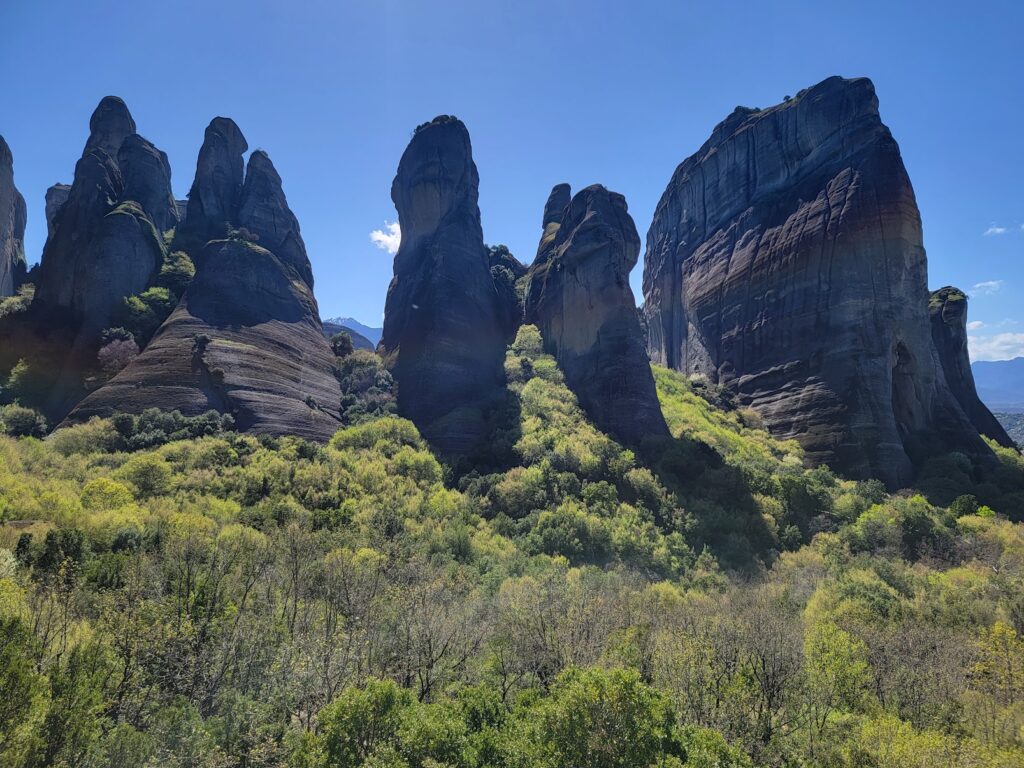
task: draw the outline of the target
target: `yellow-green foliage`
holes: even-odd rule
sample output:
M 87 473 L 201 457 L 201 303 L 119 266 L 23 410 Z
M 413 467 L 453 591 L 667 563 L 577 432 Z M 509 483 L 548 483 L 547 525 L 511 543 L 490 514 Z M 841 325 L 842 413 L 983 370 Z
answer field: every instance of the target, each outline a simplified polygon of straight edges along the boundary
M 797 446 L 773 442 L 750 414 L 715 406 L 716 393 L 673 372 L 654 370 L 673 437 L 628 451 L 587 422 L 534 327 L 522 328 L 505 361 L 510 393 L 508 412 L 495 419 L 496 466 L 461 472 L 438 461 L 410 421 L 384 414 L 340 430 L 327 445 L 233 434 L 214 416 L 197 420 L 152 413 L 62 429 L 46 440 L 0 436 L 0 765 L 102 765 L 459 766 L 464 768 L 606 766 L 874 766 L 1018 766 L 1024 759 L 1024 528 L 967 498 L 947 509 L 918 494 L 888 496 L 874 483 L 851 483 L 803 466 Z

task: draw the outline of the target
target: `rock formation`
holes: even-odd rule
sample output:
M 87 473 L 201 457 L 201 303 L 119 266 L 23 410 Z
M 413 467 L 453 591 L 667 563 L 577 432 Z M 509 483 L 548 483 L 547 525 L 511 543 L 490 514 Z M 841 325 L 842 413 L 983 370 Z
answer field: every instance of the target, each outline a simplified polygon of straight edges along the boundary
M 170 169 L 165 155 L 135 133 L 135 123 L 123 101 L 113 96 L 102 99 L 90 121 L 91 132 L 65 201 L 55 213 L 42 258 L 35 300 L 41 310 L 65 313 L 88 334 L 104 329 L 119 311 L 125 297 L 144 291 L 154 280 L 166 254 L 161 232 L 177 224 L 170 187 Z M 61 193 L 52 189 L 48 196 L 56 206 Z
M 114 378 L 83 401 L 69 416 L 69 422 L 120 412 L 136 413 L 152 407 L 196 415 L 211 409 L 231 414 L 242 431 L 279 435 L 290 434 L 325 441 L 339 428 L 340 387 L 335 376 L 335 358 L 323 333 L 313 293 L 311 271 L 296 219 L 289 208 L 277 173 L 265 152 L 253 153 L 243 187 L 243 168 L 239 161 L 246 141 L 233 122 L 219 117 L 212 122 L 200 154 L 187 221 L 194 238 L 217 230 L 237 232 L 229 238 L 208 241 L 196 255 L 197 271 L 180 302 L 141 354 Z
M 47 226 L 47 235 L 48 239 L 52 237 L 54 232 L 55 221 L 57 214 L 67 200 L 71 189 L 70 185 L 61 183 L 57 183 L 48 189 L 45 196 L 45 215 Z
M 198 249 L 209 240 L 226 236 L 229 225 L 236 217 L 242 193 L 244 166 L 243 156 L 248 147 L 246 140 L 233 120 L 217 116 L 207 127 L 197 163 L 197 172 L 189 194 L 186 217 L 180 232 L 182 241 L 195 244 Z
M 927 309 L 926 261 L 915 197 L 895 140 L 880 120 L 874 88 L 869 80 L 833 77 L 776 106 L 763 110 L 739 108 L 715 128 L 708 142 L 677 168 L 657 207 L 648 237 L 643 281 L 649 350 L 654 361 L 731 387 L 743 404 L 757 408 L 774 434 L 801 441 L 811 461 L 826 462 L 852 477 L 877 477 L 894 487 L 910 481 L 915 461 L 929 451 L 957 449 L 981 458 L 992 458 L 947 385 L 932 348 Z
M 535 263 L 543 263 L 548 257 L 559 228 L 566 208 L 571 202 L 571 188 L 569 184 L 561 183 L 554 186 L 545 204 L 542 223 L 542 234 L 535 259 Z
M 13 295 L 26 269 L 26 263 L 24 251 L 24 234 L 27 217 L 26 203 L 14 184 L 13 163 L 13 155 L 5 140 L 0 135 L 0 298 Z
M 394 276 L 388 290 L 381 350 L 397 383 L 398 412 L 415 422 L 423 434 L 440 452 L 456 456 L 472 452 L 486 435 L 485 412 L 502 392 L 504 351 L 509 332 L 503 325 L 503 304 L 492 279 L 488 252 L 484 245 L 478 203 L 478 173 L 472 157 L 469 133 L 461 121 L 444 115 L 418 128 L 402 157 L 390 192 L 399 216 L 402 240 L 394 261 Z
M 566 207 L 562 202 L 569 194 L 568 185 L 558 185 L 545 207 L 544 234 L 531 273 L 525 311 L 526 322 L 539 326 L 546 350 L 556 357 L 569 385 L 596 426 L 629 444 L 638 444 L 647 436 L 669 435 L 658 401 L 633 294 L 629 284 L 629 274 L 639 258 L 640 241 L 624 197 L 596 184 L 579 192 Z
M 967 344 L 967 318 L 968 300 L 966 294 L 954 287 L 948 286 L 932 292 L 929 303 L 932 339 L 947 383 L 956 399 L 978 432 L 1006 447 L 1015 447 L 1015 443 L 980 399 L 976 390 Z

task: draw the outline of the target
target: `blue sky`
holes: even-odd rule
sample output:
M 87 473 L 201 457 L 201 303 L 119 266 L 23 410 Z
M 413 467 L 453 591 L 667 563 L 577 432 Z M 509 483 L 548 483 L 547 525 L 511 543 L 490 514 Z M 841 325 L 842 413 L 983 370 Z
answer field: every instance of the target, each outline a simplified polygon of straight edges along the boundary
M 373 326 L 380 323 L 392 257 L 370 239 L 397 218 L 388 193 L 399 158 L 415 125 L 442 113 L 456 114 L 468 124 L 481 177 L 480 201 L 486 241 L 507 244 L 523 261 L 531 260 L 538 238 L 543 203 L 552 184 L 568 180 L 575 189 L 598 182 L 624 194 L 643 238 L 660 195 L 677 164 L 699 147 L 716 124 L 737 105 L 766 106 L 834 74 L 874 79 L 883 116 L 899 142 L 922 209 L 932 288 L 951 283 L 971 291 L 972 350 L 978 359 L 1024 355 L 1024 184 L 1024 102 L 1022 98 L 1024 2 L 712 2 L 496 1 L 184 0 L 152 2 L 5 0 L 0 4 L 0 67 L 5 83 L 0 129 L 14 151 L 16 182 L 30 203 L 27 251 L 37 261 L 44 241 L 43 196 L 50 183 L 69 180 L 86 137 L 88 116 L 102 95 L 117 94 L 127 101 L 141 132 L 171 156 L 176 195 L 188 192 L 205 125 L 217 114 L 235 118 L 253 148 L 266 149 L 279 170 L 308 244 L 322 316 L 351 315 Z M 639 300 L 641 265 L 632 277 Z

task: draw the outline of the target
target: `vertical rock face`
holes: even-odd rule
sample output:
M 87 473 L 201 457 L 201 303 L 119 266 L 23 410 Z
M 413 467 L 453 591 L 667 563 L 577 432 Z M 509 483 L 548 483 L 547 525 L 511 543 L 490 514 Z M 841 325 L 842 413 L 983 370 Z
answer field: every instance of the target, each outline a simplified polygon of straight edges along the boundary
M 71 186 L 66 184 L 59 183 L 50 187 L 47 191 L 45 197 L 45 214 L 47 225 L 47 235 L 48 239 L 53 236 L 56 217 L 59 211 L 67 200 L 70 192 Z
M 257 236 L 260 245 L 276 254 L 278 258 L 296 269 L 310 288 L 314 285 L 312 273 L 297 219 L 287 205 L 280 178 L 269 157 L 265 152 L 259 150 L 252 152 L 247 166 L 245 182 L 241 194 L 239 211 L 236 219 L 239 224 Z
M 556 357 L 569 385 L 596 426 L 628 443 L 637 444 L 645 437 L 669 434 L 659 405 L 628 275 L 639 256 L 640 240 L 623 196 L 596 184 L 580 191 L 567 206 L 554 203 L 563 209 L 557 222 L 551 212 L 554 191 L 544 212 L 545 236 L 533 267 L 526 302 L 526 322 L 538 325 L 547 351 Z M 554 188 L 562 198 L 570 193 L 567 184 Z
M 201 245 L 212 239 L 223 237 L 238 211 L 244 179 L 244 163 L 243 156 L 249 147 L 238 126 L 230 118 L 216 117 L 207 127 L 197 163 L 196 175 L 189 194 L 186 217 L 182 230 L 183 239 Z
M 554 186 L 545 204 L 542 225 L 542 234 L 537 253 L 535 263 L 543 263 L 550 254 L 550 249 L 560 226 L 565 209 L 571 203 L 571 188 L 569 184 L 561 183 Z
M 954 287 L 948 286 L 932 292 L 929 303 L 932 337 L 947 383 L 958 402 L 978 432 L 1006 447 L 1016 447 L 1014 442 L 980 399 L 977 393 L 969 357 L 967 339 L 967 315 L 968 303 L 967 294 Z
M 13 164 L 13 155 L 5 140 L 0 136 L 0 298 L 13 295 L 18 283 L 24 274 L 26 267 L 24 248 L 24 233 L 27 217 L 27 211 L 24 199 L 14 185 Z
M 836 76 L 770 109 L 738 108 L 715 129 L 703 147 L 679 166 L 659 203 L 648 235 L 643 284 L 649 349 L 654 361 L 732 387 L 743 403 L 757 409 L 775 434 L 800 441 L 813 461 L 827 462 L 853 477 L 877 477 L 894 487 L 911 480 L 915 458 L 928 450 L 958 449 L 983 458 L 990 455 L 946 384 L 932 348 L 927 310 L 926 261 L 914 194 L 895 141 L 880 119 L 874 89 L 867 79 L 845 80 Z
M 445 454 L 464 454 L 472 451 L 485 436 L 484 412 L 501 391 L 503 380 L 502 364 L 507 333 L 502 324 L 502 305 L 491 276 L 488 253 L 484 245 L 478 205 L 478 173 L 473 160 L 468 130 L 458 119 L 444 116 L 419 127 L 401 159 L 391 195 L 399 216 L 402 238 L 394 263 L 394 276 L 388 290 L 381 347 L 398 385 L 398 411 L 415 422 L 426 438 Z
M 175 309 L 140 355 L 108 383 L 82 401 L 67 418 L 71 423 L 118 412 L 137 413 L 152 407 L 196 415 L 211 409 L 233 415 L 240 430 L 277 435 L 292 434 L 325 441 L 340 427 L 340 388 L 335 375 L 335 359 L 323 333 L 312 289 L 312 273 L 296 219 L 288 207 L 279 176 L 265 153 L 257 152 L 251 157 L 243 193 L 239 162 L 246 143 L 235 123 L 218 117 L 207 131 L 187 214 L 196 234 L 237 227 L 249 233 L 207 242 L 197 254 L 198 271 Z M 243 239 L 258 236 L 258 243 Z
M 178 223 L 170 186 L 170 168 L 165 155 L 135 133 L 135 123 L 123 101 L 115 97 L 103 98 L 90 120 L 91 133 L 65 198 L 59 185 L 48 192 L 47 205 L 53 216 L 42 258 L 36 299 L 41 310 L 65 312 L 88 334 L 102 329 L 110 322 L 126 297 L 140 292 L 150 285 L 162 264 L 165 248 L 160 233 Z

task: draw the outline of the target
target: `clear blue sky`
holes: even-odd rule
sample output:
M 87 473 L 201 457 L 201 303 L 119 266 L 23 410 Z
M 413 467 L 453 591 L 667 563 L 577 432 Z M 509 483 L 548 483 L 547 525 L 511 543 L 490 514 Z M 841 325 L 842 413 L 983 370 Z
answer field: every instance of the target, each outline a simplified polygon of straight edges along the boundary
M 141 132 L 171 156 L 176 195 L 186 195 L 204 128 L 216 114 L 235 118 L 253 148 L 267 149 L 281 174 L 311 255 L 322 316 L 349 315 L 378 326 L 392 267 L 389 254 L 371 244 L 370 232 L 397 218 L 388 194 L 397 163 L 415 125 L 443 112 L 459 115 L 469 127 L 481 178 L 480 200 L 486 241 L 507 244 L 524 262 L 531 259 L 539 236 L 542 206 L 552 184 L 567 180 L 576 189 L 595 181 L 625 194 L 642 237 L 672 171 L 736 105 L 765 106 L 833 74 L 873 78 L 885 120 L 900 143 L 922 209 L 932 288 L 951 283 L 975 291 L 970 320 L 985 324 L 972 331 L 978 357 L 1006 357 L 1024 353 L 1024 185 L 1024 90 L 1024 3 L 1016 2 L 643 2 L 566 1 L 256 0 L 203 1 L 1 0 L 0 70 L 5 81 L 0 129 L 14 151 L 16 182 L 29 201 L 28 253 L 37 261 L 44 241 L 43 196 L 50 183 L 70 181 L 95 103 L 107 93 L 125 98 Z M 641 265 L 632 276 L 639 301 Z

